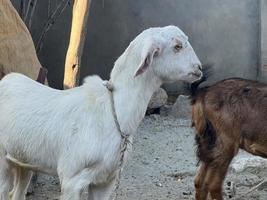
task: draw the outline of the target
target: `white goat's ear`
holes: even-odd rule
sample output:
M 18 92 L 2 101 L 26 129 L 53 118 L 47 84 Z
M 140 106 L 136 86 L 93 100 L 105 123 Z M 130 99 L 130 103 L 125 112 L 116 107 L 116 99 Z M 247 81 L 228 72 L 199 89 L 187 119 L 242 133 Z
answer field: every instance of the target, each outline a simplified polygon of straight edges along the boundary
M 152 64 L 153 60 L 154 57 L 159 55 L 160 51 L 160 49 L 158 46 L 157 48 L 155 44 L 150 44 L 148 48 L 145 48 L 145 51 L 143 51 L 142 56 L 141 62 L 138 68 L 135 73 L 134 77 L 135 77 L 145 72 L 150 65 Z

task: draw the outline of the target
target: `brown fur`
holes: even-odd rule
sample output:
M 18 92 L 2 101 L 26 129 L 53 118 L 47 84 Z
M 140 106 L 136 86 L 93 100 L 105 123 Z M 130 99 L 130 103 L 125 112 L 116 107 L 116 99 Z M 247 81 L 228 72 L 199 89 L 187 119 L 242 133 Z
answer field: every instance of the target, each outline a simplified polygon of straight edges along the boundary
M 207 200 L 210 193 L 212 199 L 222 200 L 222 185 L 231 161 L 238 151 L 241 148 L 253 154 L 267 158 L 267 84 L 257 82 L 238 78 L 232 78 L 218 82 L 212 86 L 197 90 L 192 95 L 192 124 L 196 129 L 196 142 L 198 147 L 197 154 L 201 164 L 195 179 L 196 196 L 196 200 Z

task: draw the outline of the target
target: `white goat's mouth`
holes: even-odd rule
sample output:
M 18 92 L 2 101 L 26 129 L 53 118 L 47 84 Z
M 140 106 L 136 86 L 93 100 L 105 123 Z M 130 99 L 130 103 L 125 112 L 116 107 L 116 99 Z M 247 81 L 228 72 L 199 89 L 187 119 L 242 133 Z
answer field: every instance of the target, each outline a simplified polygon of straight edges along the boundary
M 200 80 L 202 78 L 203 74 L 200 70 L 199 72 L 193 72 L 189 73 L 189 77 L 191 78 L 193 82 L 196 81 Z
M 201 71 L 197 72 L 192 72 L 188 74 L 190 75 L 197 78 L 201 78 L 202 76 L 202 72 Z

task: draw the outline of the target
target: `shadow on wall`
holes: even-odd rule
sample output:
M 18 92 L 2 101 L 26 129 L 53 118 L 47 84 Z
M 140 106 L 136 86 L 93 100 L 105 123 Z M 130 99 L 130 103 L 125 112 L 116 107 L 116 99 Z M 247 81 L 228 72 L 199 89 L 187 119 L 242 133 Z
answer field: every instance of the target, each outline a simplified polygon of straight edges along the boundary
M 147 28 L 153 26 L 163 26 L 173 24 L 179 26 L 189 37 L 191 43 L 202 63 L 214 63 L 215 71 L 211 82 L 228 77 L 236 76 L 253 79 L 257 78 L 259 44 L 259 5 L 258 1 L 252 0 L 237 0 L 239 1 L 226 0 L 222 1 L 218 0 L 149 0 L 145 1 L 141 0 L 92 0 L 91 9 L 88 24 L 88 32 L 82 62 L 81 77 L 91 74 L 98 74 L 103 78 L 108 79 L 110 71 L 115 61 L 121 54 L 129 43 L 138 33 Z M 69 7 L 52 28 L 49 32 L 44 46 L 40 55 L 41 63 L 49 69 L 49 80 L 52 86 L 58 88 L 62 88 L 64 63 L 69 37 L 72 7 Z M 36 41 L 47 16 L 47 1 L 39 1 L 34 20 L 32 34 L 35 41 Z M 180 89 L 174 84 L 166 86 L 170 92 Z M 20 0 L 13 0 L 17 5 Z

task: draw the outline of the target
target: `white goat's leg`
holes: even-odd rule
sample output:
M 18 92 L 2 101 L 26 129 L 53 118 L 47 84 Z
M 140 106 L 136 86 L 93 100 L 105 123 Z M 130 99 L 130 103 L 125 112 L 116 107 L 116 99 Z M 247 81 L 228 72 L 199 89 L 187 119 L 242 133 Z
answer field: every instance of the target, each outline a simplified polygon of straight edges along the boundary
M 16 174 L 15 172 L 16 180 L 16 185 L 14 185 L 14 188 L 11 200 L 25 200 L 25 194 L 26 196 L 28 186 L 30 182 L 32 176 L 32 172 L 28 170 L 18 167 L 16 167 Z
M 88 189 L 88 200 L 109 200 L 110 196 L 111 196 L 113 191 L 115 188 L 116 179 L 114 178 L 113 180 L 108 183 L 104 185 L 96 186 L 89 186 Z
M 0 156 L 0 200 L 8 200 L 9 198 L 9 191 L 11 190 L 12 186 L 12 175 L 10 163 L 7 162 L 4 156 L 3 158 L 1 154 Z
M 61 188 L 61 196 L 60 200 L 80 200 L 81 198 L 81 194 L 82 190 L 88 187 L 91 182 L 93 177 L 92 174 L 91 170 L 87 169 L 83 169 L 81 172 L 76 174 L 72 177 L 71 178 L 62 176 L 61 178 L 60 176 Z
M 29 185 L 27 190 L 27 194 L 32 194 L 34 192 L 34 188 L 37 184 L 38 174 L 37 173 L 33 173 L 30 184 Z

